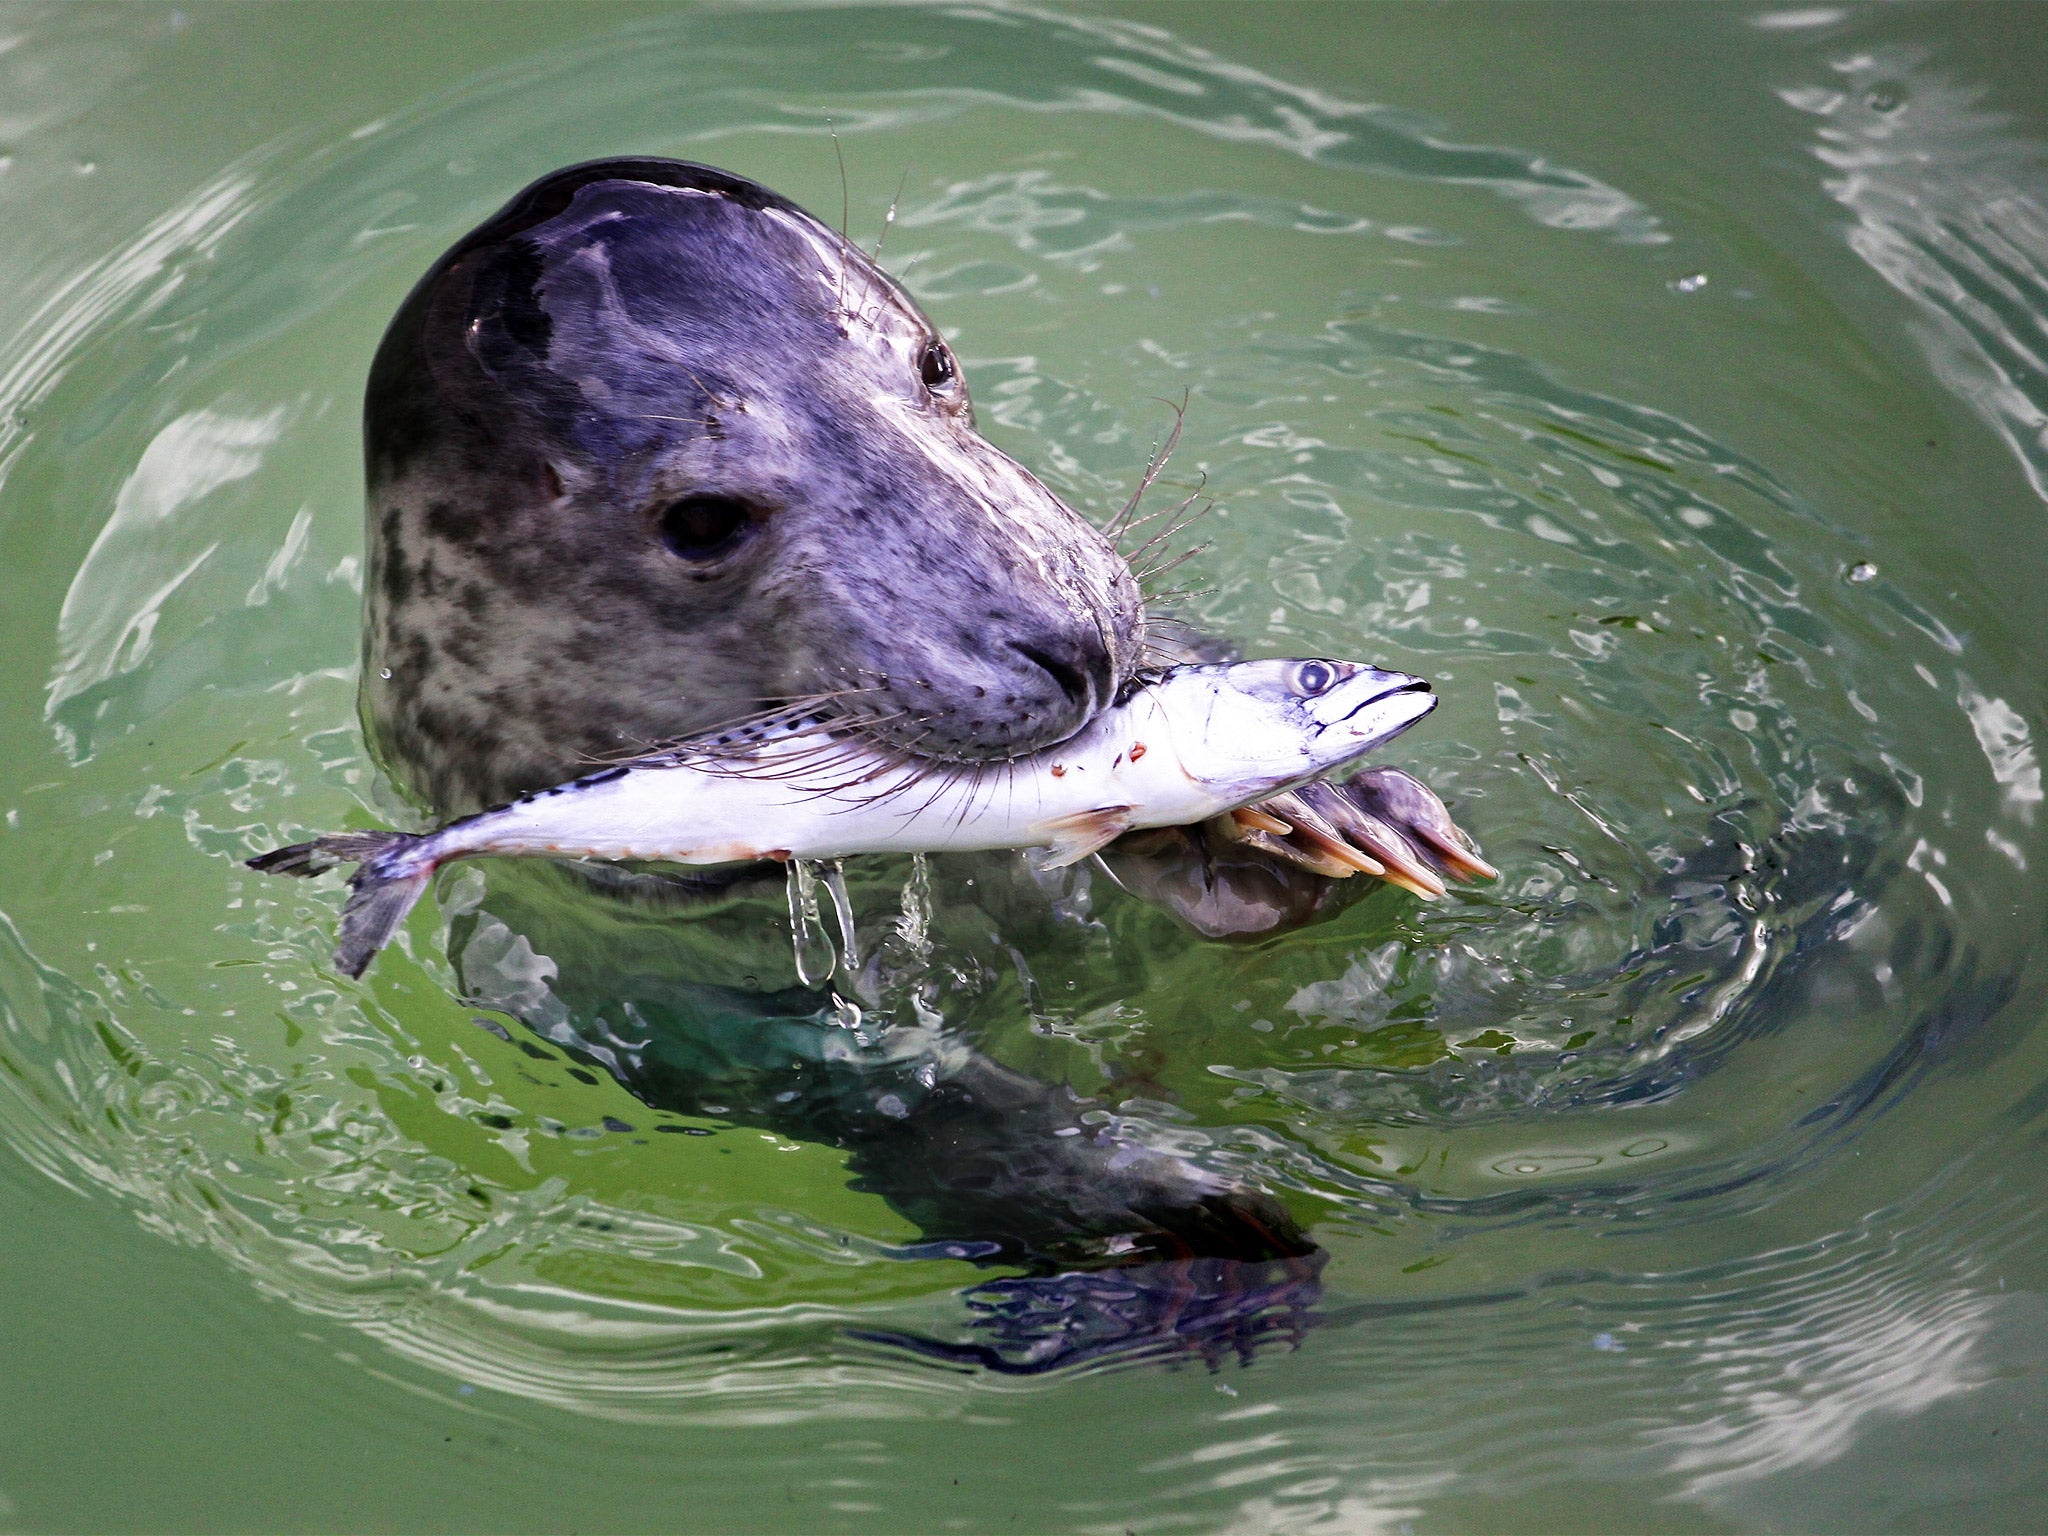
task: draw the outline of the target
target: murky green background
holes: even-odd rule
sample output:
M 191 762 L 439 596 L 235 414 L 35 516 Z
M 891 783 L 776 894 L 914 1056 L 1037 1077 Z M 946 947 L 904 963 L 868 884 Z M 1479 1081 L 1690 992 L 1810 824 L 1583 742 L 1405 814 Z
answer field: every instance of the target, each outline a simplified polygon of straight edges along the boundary
M 755 7 L 16 6 L 0 14 L 0 1025 L 0 1511 L 20 1528 L 1258 1531 L 2039 1529 L 2048 1524 L 2043 972 L 2042 629 L 2048 614 L 2048 22 L 2037 7 Z M 1217 494 L 1191 607 L 1266 653 L 1376 656 L 1435 678 L 1445 706 L 1397 752 L 1456 802 L 1505 878 L 1433 910 L 1384 891 L 1281 941 L 1208 946 L 1097 882 L 1057 921 L 1016 922 L 936 867 L 932 955 L 946 1031 L 1001 1060 L 1101 1096 L 1139 1134 L 1273 1189 L 1331 1251 L 1319 1327 L 1254 1359 L 1002 1379 L 855 1343 L 849 1326 L 965 1338 L 969 1265 L 903 1256 L 916 1231 L 820 1145 L 666 1115 L 474 1025 L 446 948 L 493 873 L 448 882 L 363 985 L 324 969 L 337 891 L 260 881 L 236 862 L 288 832 L 389 817 L 352 714 L 360 563 L 359 384 L 384 320 L 431 257 L 534 174 L 598 154 L 670 153 L 738 168 L 833 216 L 842 193 L 827 124 L 841 136 L 853 234 L 872 239 L 900 182 L 903 209 L 883 255 L 956 339 L 990 435 L 1081 506 L 1112 511 L 1184 392 L 1188 434 L 1170 477 Z M 893 921 L 901 869 L 855 881 L 864 924 Z M 789 953 L 767 906 L 748 930 L 768 966 Z M 501 1001 L 540 974 L 506 950 Z

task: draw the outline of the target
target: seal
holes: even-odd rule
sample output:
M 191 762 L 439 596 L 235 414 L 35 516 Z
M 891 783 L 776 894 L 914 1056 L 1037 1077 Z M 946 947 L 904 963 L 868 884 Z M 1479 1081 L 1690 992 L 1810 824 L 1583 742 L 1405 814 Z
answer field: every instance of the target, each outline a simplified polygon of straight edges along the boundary
M 976 432 L 968 388 L 951 350 L 909 295 L 841 234 L 758 183 L 708 166 L 662 159 L 617 159 L 572 166 L 537 181 L 433 264 L 396 313 L 371 366 L 365 413 L 369 567 L 362 709 L 369 736 L 393 776 L 444 815 L 478 809 L 780 700 L 823 695 L 877 739 L 915 755 L 960 762 L 1008 757 L 1064 740 L 1113 698 L 1138 668 L 1146 620 L 1136 580 L 1101 532 Z
M 500 803 L 787 700 L 814 700 L 905 755 L 960 762 L 1004 760 L 1068 740 L 1166 653 L 1130 570 L 1102 533 L 976 432 L 968 388 L 950 348 L 907 294 L 841 234 L 753 180 L 686 161 L 626 158 L 573 166 L 537 181 L 440 258 L 405 299 L 376 353 L 364 405 L 369 553 L 361 708 L 371 746 L 398 783 L 445 819 Z M 493 879 L 486 907 L 455 918 L 449 944 L 465 996 L 503 1010 L 654 1106 L 844 1148 L 851 1171 L 954 1257 L 1027 1269 L 985 1298 L 992 1329 L 974 1346 L 895 1341 L 1006 1370 L 1038 1371 L 1128 1351 L 1240 1349 L 1299 1331 L 1318 1290 L 1322 1255 L 1279 1199 L 1115 1123 L 1092 1102 L 988 1058 L 949 1029 L 889 1028 L 871 1045 L 820 1022 L 834 1002 L 795 968 L 796 987 L 760 981 L 791 965 L 786 941 L 744 877 L 716 890 L 543 862 Z M 1338 837 L 1455 870 L 1462 845 L 1438 801 L 1398 770 L 1380 769 L 1234 829 L 1166 829 L 1106 850 L 1112 878 L 1210 935 L 1265 931 L 1312 916 L 1336 887 L 1327 850 Z M 943 910 L 982 909 L 997 932 L 1047 893 L 1014 859 L 943 891 Z M 1222 643 L 1181 636 L 1173 659 L 1234 660 Z M 1314 847 L 1289 844 L 1287 828 L 1324 830 Z M 671 898 L 693 903 L 692 922 L 669 922 Z M 1047 942 L 1085 942 L 1062 923 Z

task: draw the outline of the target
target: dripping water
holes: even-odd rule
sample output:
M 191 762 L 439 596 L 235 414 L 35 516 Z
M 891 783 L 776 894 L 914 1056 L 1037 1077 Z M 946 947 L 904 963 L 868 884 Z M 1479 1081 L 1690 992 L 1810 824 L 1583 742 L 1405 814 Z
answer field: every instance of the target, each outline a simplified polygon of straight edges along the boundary
M 788 863 L 787 892 L 794 964 L 799 983 L 807 987 L 820 986 L 831 977 L 838 965 L 838 955 L 824 927 L 818 895 L 816 875 L 809 861 L 793 858 Z

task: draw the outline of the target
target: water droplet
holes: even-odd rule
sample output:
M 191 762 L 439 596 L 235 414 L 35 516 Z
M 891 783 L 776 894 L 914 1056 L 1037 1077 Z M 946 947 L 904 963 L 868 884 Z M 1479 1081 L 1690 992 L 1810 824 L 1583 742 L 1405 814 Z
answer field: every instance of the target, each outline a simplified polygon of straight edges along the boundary
M 1845 573 L 1845 579 L 1852 584 L 1863 584 L 1874 580 L 1878 574 L 1878 568 L 1874 563 L 1863 561 L 1850 566 Z
M 1688 294 L 1700 291 L 1708 285 L 1709 279 L 1706 273 L 1694 273 L 1673 279 L 1666 285 L 1673 293 Z
M 822 865 L 823 883 L 830 898 L 839 935 L 841 954 L 849 971 L 857 971 L 861 963 L 857 942 L 852 902 L 846 886 L 842 861 L 832 860 Z
M 381 668 L 379 671 L 380 678 L 388 681 L 393 677 L 393 671 L 389 668 Z
M 815 876 L 810 866 L 801 859 L 790 859 L 787 869 L 787 892 L 795 968 L 800 984 L 807 986 L 818 986 L 831 975 L 838 963 L 838 955 L 824 929 Z

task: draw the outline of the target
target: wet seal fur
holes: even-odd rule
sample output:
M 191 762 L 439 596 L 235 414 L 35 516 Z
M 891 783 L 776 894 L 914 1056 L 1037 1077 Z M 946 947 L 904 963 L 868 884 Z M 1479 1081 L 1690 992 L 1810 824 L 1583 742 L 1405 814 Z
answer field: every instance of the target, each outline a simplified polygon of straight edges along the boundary
M 966 385 L 948 347 L 906 292 L 836 231 L 756 182 L 708 166 L 650 157 L 574 165 L 534 183 L 437 261 L 402 304 L 374 358 L 365 401 L 369 571 L 362 707 L 368 734 L 394 775 L 444 814 L 476 810 L 783 698 L 825 694 L 876 737 L 915 755 L 960 761 L 1000 759 L 1065 740 L 1136 674 L 1145 618 L 1134 577 L 1098 530 L 977 433 Z

